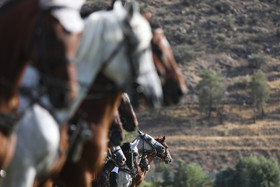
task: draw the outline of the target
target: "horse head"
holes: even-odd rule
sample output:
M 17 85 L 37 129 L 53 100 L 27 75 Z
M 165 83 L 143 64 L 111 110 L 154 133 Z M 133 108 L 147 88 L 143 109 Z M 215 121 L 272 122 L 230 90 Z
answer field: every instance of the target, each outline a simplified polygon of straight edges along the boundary
M 165 152 L 161 154 L 157 153 L 156 156 L 160 158 L 162 160 L 167 164 L 170 164 L 172 162 L 172 158 L 170 154 L 168 149 L 168 145 L 167 145 L 165 140 L 165 136 L 161 137 L 156 137 L 155 140 L 157 141 L 165 147 Z
M 110 148 L 110 150 L 112 155 L 112 159 L 118 167 L 119 167 L 125 164 L 126 158 L 123 151 L 122 150 L 120 146 L 114 146 Z
M 112 146 L 117 146 L 122 144 L 120 143 L 124 140 L 124 136 L 123 125 L 121 121 L 119 112 L 116 109 L 114 116 L 113 122 L 111 124 L 109 131 L 109 144 Z
M 152 28 L 153 36 L 151 43 L 152 47 L 153 55 L 153 59 L 157 70 L 162 82 L 163 93 L 164 97 L 164 102 L 166 105 L 177 104 L 182 96 L 186 94 L 187 88 L 182 74 L 180 69 L 177 64 L 175 59 L 170 45 L 161 27 L 152 20 L 152 15 L 150 12 L 146 11 L 143 15 L 149 22 Z
M 120 115 L 121 120 L 124 129 L 130 132 L 135 130 L 138 126 L 138 120 L 135 113 L 129 98 L 128 94 L 124 93 L 122 95 L 122 99 L 120 105 L 118 109 L 118 111 Z
M 138 149 L 143 151 L 141 152 L 152 152 L 154 154 L 163 154 L 166 150 L 164 146 L 153 138 L 153 137 L 138 130 L 138 132 L 139 136 L 136 138 L 140 140 L 139 147 Z M 140 147 L 141 145 L 141 149 Z
M 41 77 L 41 81 L 46 88 L 50 101 L 55 108 L 64 108 L 69 106 L 76 97 L 78 92 L 78 86 L 76 78 L 76 67 L 73 63 L 83 27 L 83 23 L 79 14 L 79 10 L 85 0 L 72 1 L 67 3 L 56 1 L 44 1 L 40 0 L 40 9 L 35 30 L 35 36 L 33 55 L 35 63 L 42 75 Z

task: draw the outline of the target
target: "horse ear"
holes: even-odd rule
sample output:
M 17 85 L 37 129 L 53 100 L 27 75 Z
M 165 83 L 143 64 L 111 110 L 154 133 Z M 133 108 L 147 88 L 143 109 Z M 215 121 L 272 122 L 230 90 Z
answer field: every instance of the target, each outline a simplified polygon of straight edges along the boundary
M 143 135 L 143 131 L 142 133 L 138 128 L 137 130 L 139 135 Z
M 150 11 L 146 10 L 143 14 L 143 16 L 149 21 L 147 22 L 151 22 L 152 18 L 152 13 Z
M 127 19 L 130 20 L 131 20 L 134 15 L 138 10 L 139 13 L 139 10 L 137 2 L 134 0 L 131 1 L 126 3 L 125 5 L 127 12 Z
M 165 141 L 165 137 L 164 135 L 162 141 L 164 142 Z

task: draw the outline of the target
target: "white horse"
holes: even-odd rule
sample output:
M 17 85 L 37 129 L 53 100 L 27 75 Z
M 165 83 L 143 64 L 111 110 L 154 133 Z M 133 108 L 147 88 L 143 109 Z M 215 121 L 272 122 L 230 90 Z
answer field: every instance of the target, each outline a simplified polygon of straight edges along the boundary
M 111 158 L 109 159 L 112 159 L 115 163 L 116 165 L 120 166 L 124 164 L 125 164 L 126 158 L 120 146 L 114 146 L 110 148 L 111 156 L 110 154 Z
M 18 123 L 17 136 L 18 134 L 17 145 L 15 154 L 7 171 L 7 174 L 3 181 L 2 187 L 32 187 L 35 178 L 39 178 L 46 175 L 53 164 L 55 159 L 58 154 L 59 136 L 59 125 L 63 125 L 75 111 L 87 93 L 90 86 L 94 81 L 98 73 L 101 72 L 114 82 L 119 89 L 127 90 L 134 80 L 139 84 L 146 95 L 152 100 L 154 105 L 158 106 L 162 99 L 162 91 L 160 81 L 154 66 L 150 46 L 152 35 L 150 27 L 148 23 L 140 14 L 133 4 L 128 6 L 127 10 L 121 6 L 120 2 L 115 3 L 114 10 L 110 12 L 105 11 L 93 14 L 85 21 L 85 28 L 77 54 L 77 59 L 76 63 L 78 75 L 78 79 L 81 84 L 80 93 L 76 101 L 71 107 L 66 110 L 58 111 L 53 109 L 52 116 L 48 110 L 53 107 L 43 98 L 42 105 L 34 104 L 27 104 L 24 115 Z
M 137 164 L 139 165 L 139 163 L 144 153 L 151 153 L 153 152 L 155 154 L 159 153 L 160 154 L 164 153 L 166 150 L 166 148 L 161 144 L 154 139 L 154 138 L 147 134 L 145 134 L 140 131 L 138 131 L 139 133 L 135 140 L 133 140 L 131 144 L 133 144 L 137 146 L 138 154 Z M 118 186 L 127 187 L 128 187 L 131 185 L 133 177 L 130 172 L 127 172 L 127 170 L 122 170 L 121 166 L 120 169 L 116 170 L 115 168 L 114 172 L 118 171 L 117 177 L 116 181 L 117 181 Z

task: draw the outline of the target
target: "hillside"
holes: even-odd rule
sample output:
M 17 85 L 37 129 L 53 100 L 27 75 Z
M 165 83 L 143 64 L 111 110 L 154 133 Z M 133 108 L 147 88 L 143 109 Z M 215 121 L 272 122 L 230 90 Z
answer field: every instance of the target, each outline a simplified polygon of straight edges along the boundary
M 208 172 L 214 172 L 233 166 L 241 156 L 246 156 L 253 154 L 277 157 L 280 161 L 280 115 L 280 108 L 279 104 L 280 96 L 280 58 L 280 0 L 238 0 L 232 1 L 224 0 L 144 0 L 140 2 L 142 9 L 148 10 L 153 13 L 154 19 L 158 21 L 164 30 L 167 37 L 171 44 L 176 59 L 183 72 L 189 91 L 180 104 L 181 105 L 161 109 L 161 110 L 138 113 L 141 130 L 154 136 L 165 135 L 174 160 L 182 159 L 189 163 L 195 162 L 200 164 L 202 168 Z M 199 74 L 205 69 L 212 69 L 222 74 L 227 88 L 225 104 L 223 112 L 225 119 L 223 124 L 219 124 L 219 120 L 215 117 L 215 110 L 212 118 L 208 121 L 199 113 L 198 102 L 194 89 L 199 80 Z M 259 70 L 251 67 L 250 58 L 256 54 L 265 59 L 266 64 L 260 67 L 267 77 L 271 90 L 271 96 L 265 108 L 265 118 L 253 123 L 253 111 L 248 94 L 247 84 L 250 80 L 250 76 Z M 88 1 L 88 3 L 102 6 L 111 1 Z

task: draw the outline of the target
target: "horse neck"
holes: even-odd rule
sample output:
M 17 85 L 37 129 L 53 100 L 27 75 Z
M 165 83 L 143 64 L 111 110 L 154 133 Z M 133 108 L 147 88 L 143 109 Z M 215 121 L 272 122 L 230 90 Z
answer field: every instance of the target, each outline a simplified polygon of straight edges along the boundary
M 29 57 L 28 51 L 30 46 L 31 39 L 34 32 L 37 17 L 38 7 L 38 0 L 24 0 L 20 1 L 13 1 L 4 6 L 0 10 L 0 26 L 1 24 L 0 31 L 1 32 L 0 39 L 1 43 L 0 48 L 1 53 L 0 60 L 1 65 L 0 72 L 0 86 L 5 89 L 0 89 L 0 111 L 5 112 L 10 112 L 14 110 L 17 106 L 13 106 L 12 101 L 16 96 L 23 74 L 25 68 Z
M 117 92 L 107 93 L 102 93 L 102 91 L 89 91 L 89 93 L 82 103 L 79 109 L 85 115 L 85 119 L 89 124 L 91 126 L 89 127 L 93 129 L 98 126 L 104 128 L 104 130 L 108 131 L 114 116 L 115 111 L 121 100 L 121 93 Z M 97 82 L 92 85 L 92 88 L 96 87 L 104 86 L 103 83 L 98 82 L 101 80 L 104 80 L 102 76 L 99 76 L 96 81 Z
M 147 164 L 150 165 L 153 161 L 155 159 L 156 155 L 152 154 L 148 154 L 150 155 L 147 155 Z
M 140 136 L 139 134 L 133 141 L 134 143 L 134 141 L 138 141 L 137 146 L 139 156 L 141 157 L 144 151 L 144 142 L 142 141 L 144 141 Z
M 144 155 L 142 154 L 145 153 L 147 151 L 152 151 L 153 147 L 152 149 L 151 145 L 148 144 L 145 140 L 140 137 L 140 134 L 136 139 L 140 140 L 139 141 L 138 146 L 137 144 L 138 151 L 140 156 Z M 150 147 L 148 150 L 147 146 Z

